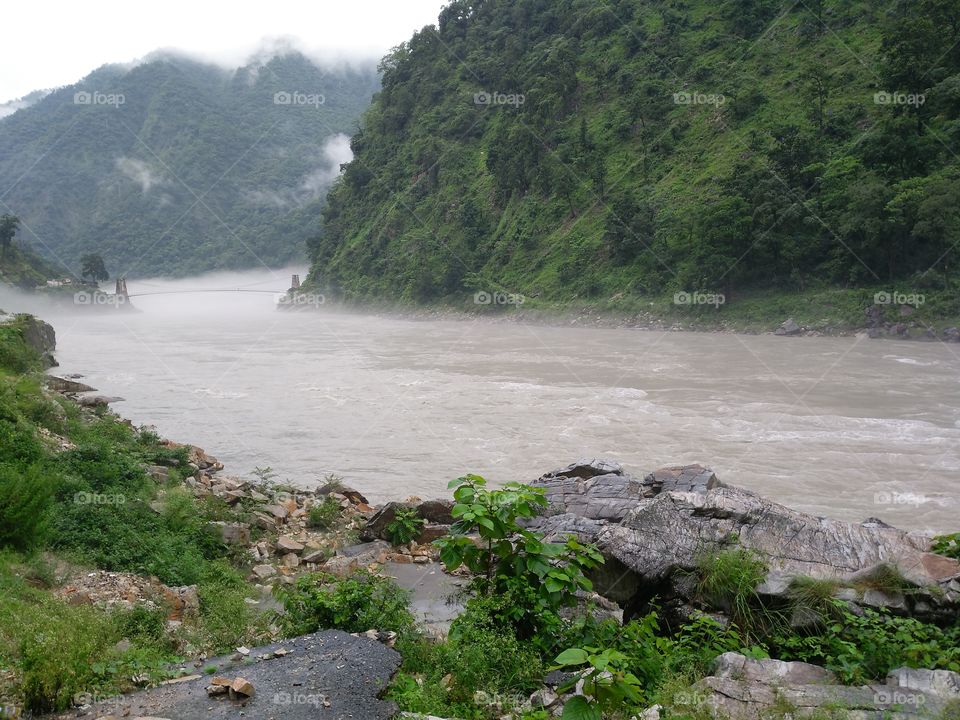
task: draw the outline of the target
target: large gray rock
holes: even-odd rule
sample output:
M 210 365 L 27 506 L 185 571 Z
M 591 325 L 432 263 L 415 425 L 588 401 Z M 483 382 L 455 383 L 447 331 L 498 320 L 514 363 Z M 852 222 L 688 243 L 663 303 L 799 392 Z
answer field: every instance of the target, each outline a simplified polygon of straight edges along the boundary
M 925 536 L 877 524 L 856 524 L 807 515 L 765 499 L 749 491 L 731 487 L 716 487 L 705 492 L 663 492 L 651 499 L 639 502 L 619 524 L 607 524 L 598 534 L 598 544 L 604 554 L 615 559 L 647 584 L 663 583 L 680 573 L 694 569 L 699 558 L 736 540 L 738 545 L 756 551 L 767 563 L 773 576 L 768 584 L 785 588 L 791 578 L 799 576 L 847 581 L 881 566 L 893 566 L 915 586 L 929 591 L 889 597 L 887 601 L 875 593 L 867 603 L 905 611 L 941 612 L 947 617 L 956 611 L 960 597 L 955 581 L 960 575 L 960 562 L 930 553 L 930 540 Z
M 895 720 L 939 717 L 960 700 L 960 675 L 952 672 L 901 668 L 891 672 L 883 684 L 863 686 L 842 686 L 832 673 L 820 667 L 800 662 L 784 662 L 770 659 L 754 660 L 735 653 L 725 653 L 716 659 L 713 675 L 697 682 L 688 693 L 679 695 L 683 707 L 672 708 L 683 712 L 705 707 L 713 717 L 729 720 L 757 720 L 777 716 L 807 717 L 817 715 L 854 720 L 874 720 L 879 717 Z
M 766 596 L 783 596 L 797 576 L 836 580 L 861 589 L 845 588 L 855 602 L 934 620 L 948 619 L 960 606 L 960 562 L 931 553 L 929 537 L 899 530 L 875 519 L 858 524 L 817 517 L 791 509 L 743 489 L 724 486 L 710 469 L 700 465 L 672 466 L 658 469 L 637 481 L 617 464 L 606 460 L 588 460 L 548 473 L 532 484 L 544 488 L 549 505 L 541 515 L 526 524 L 556 542 L 572 535 L 583 541 L 596 542 L 606 558 L 605 566 L 593 574 L 596 591 L 624 606 L 628 617 L 646 610 L 646 603 L 656 596 L 678 610 L 692 599 L 694 587 L 690 574 L 702 556 L 736 544 L 757 552 L 768 564 L 769 574 L 759 591 Z M 909 593 L 881 592 L 864 580 L 893 566 L 913 587 Z

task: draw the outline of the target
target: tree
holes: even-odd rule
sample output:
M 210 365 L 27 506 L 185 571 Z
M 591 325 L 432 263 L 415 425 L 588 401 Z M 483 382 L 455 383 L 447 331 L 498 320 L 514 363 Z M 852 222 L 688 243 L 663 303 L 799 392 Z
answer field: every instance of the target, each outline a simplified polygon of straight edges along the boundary
M 103 258 L 99 254 L 89 253 L 81 256 L 81 276 L 84 280 L 89 279 L 95 282 L 100 282 L 109 279 L 109 274 L 107 271 Z
M 8 250 L 12 243 L 12 241 L 18 230 L 20 222 L 19 218 L 10 214 L 3 214 L 0 218 L 0 248 L 2 248 L 2 257 L 6 257 Z

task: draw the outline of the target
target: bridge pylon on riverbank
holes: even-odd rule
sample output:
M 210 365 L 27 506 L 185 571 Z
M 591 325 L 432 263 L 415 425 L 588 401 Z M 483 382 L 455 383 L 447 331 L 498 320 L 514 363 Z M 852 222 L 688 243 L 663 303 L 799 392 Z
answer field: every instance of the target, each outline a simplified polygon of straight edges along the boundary
M 123 297 L 123 302 L 127 302 L 129 299 L 126 282 L 125 278 L 119 278 L 119 276 L 116 280 L 116 294 L 118 298 Z
M 299 289 L 301 285 L 299 274 L 293 274 L 292 276 L 290 289 L 295 290 Z

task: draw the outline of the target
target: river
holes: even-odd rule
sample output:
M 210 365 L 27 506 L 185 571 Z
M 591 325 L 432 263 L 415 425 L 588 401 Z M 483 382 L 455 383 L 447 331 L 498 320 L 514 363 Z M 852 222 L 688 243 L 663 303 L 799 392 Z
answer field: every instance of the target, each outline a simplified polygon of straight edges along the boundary
M 269 465 L 280 479 L 311 487 L 333 472 L 374 500 L 445 495 L 448 481 L 470 471 L 496 481 L 529 480 L 581 457 L 613 457 L 638 476 L 667 464 L 700 462 L 712 467 L 723 481 L 753 489 L 785 504 L 820 515 L 858 521 L 873 516 L 907 529 L 960 530 L 960 346 L 851 338 L 800 338 L 539 326 L 481 321 L 422 321 L 340 312 L 326 306 L 310 312 L 277 312 L 271 293 L 175 293 L 194 289 L 285 289 L 289 274 L 249 273 L 179 281 L 130 280 L 130 292 L 174 293 L 133 297 L 138 312 L 43 313 L 57 327 L 59 374 L 79 373 L 102 393 L 126 398 L 113 407 L 137 423 L 154 425 L 163 436 L 200 445 L 226 463 L 228 473 L 242 475 Z

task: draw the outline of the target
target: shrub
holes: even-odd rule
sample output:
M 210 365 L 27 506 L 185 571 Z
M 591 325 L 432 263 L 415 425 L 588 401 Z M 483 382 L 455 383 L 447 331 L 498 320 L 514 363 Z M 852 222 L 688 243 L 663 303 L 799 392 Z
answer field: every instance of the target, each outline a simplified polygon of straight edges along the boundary
M 4 464 L 0 466 L 0 547 L 10 547 L 20 550 L 32 549 L 41 543 L 47 536 L 54 493 L 53 481 L 45 469 L 38 462 L 27 466 L 15 467 Z
M 697 561 L 695 595 L 700 603 L 724 611 L 746 636 L 762 633 L 770 628 L 774 618 L 762 608 L 756 588 L 766 578 L 767 568 L 763 560 L 754 552 L 745 548 L 739 547 L 702 555 Z
M 301 576 L 292 588 L 277 587 L 274 592 L 285 608 L 280 621 L 287 635 L 294 636 L 329 628 L 341 629 L 347 632 L 362 632 L 372 629 L 406 632 L 413 629 L 414 619 L 408 608 L 409 594 L 390 580 L 362 570 L 343 580 L 324 572 Z
M 308 525 L 312 528 L 324 530 L 329 530 L 334 528 L 341 515 L 341 509 L 339 504 L 334 498 L 327 496 L 323 501 L 311 507 L 308 516 Z
M 414 509 L 400 506 L 396 508 L 394 519 L 386 525 L 385 532 L 391 544 L 395 546 L 407 544 L 418 538 L 426 521 L 419 517 Z
M 837 611 L 842 619 L 829 625 L 820 633 L 808 635 L 785 633 L 774 636 L 771 641 L 777 657 L 787 660 L 799 660 L 823 665 L 837 673 L 843 682 L 859 684 L 881 679 L 892 669 L 902 666 L 960 671 L 960 626 L 945 630 L 912 618 L 894 616 L 885 611 L 863 609 L 863 615 L 853 615 L 842 601 L 836 600 Z
M 956 559 L 960 559 L 960 533 L 953 533 L 955 534 L 942 535 L 935 537 L 932 546 L 932 552 Z
M 532 517 L 546 506 L 544 490 L 510 482 L 500 490 L 486 490 L 486 480 L 473 474 L 450 482 L 456 503 L 451 512 L 458 521 L 452 526 L 450 535 L 434 542 L 440 549 L 440 557 L 449 571 L 464 565 L 476 575 L 471 590 L 478 595 L 501 595 L 506 598 L 522 597 L 525 603 L 502 607 L 501 619 L 512 624 L 519 637 L 526 638 L 536 634 L 539 620 L 545 612 L 575 604 L 577 591 L 593 589 L 585 573 L 602 563 L 602 557 L 595 547 L 581 544 L 572 538 L 565 543 L 546 543 L 541 534 L 521 528 L 517 519 Z M 480 535 L 481 545 L 477 544 L 468 536 L 475 531 Z

